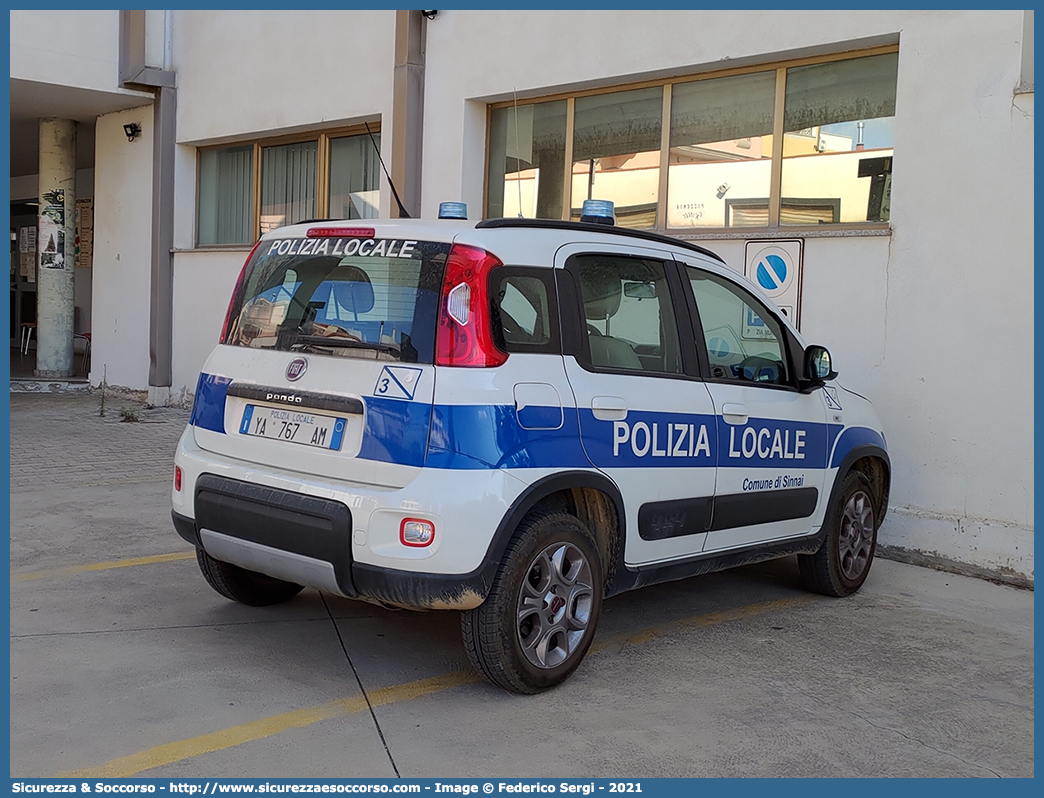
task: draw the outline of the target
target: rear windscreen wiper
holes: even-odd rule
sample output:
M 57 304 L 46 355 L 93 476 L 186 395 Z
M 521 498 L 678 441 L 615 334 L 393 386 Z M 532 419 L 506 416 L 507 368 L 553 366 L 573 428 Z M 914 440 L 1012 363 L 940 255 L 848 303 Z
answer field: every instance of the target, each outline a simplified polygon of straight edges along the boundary
M 315 346 L 324 346 L 334 348 L 349 348 L 368 349 L 399 354 L 401 350 L 397 344 L 372 343 L 349 338 L 334 336 L 308 335 L 298 335 L 294 340 L 291 349 L 303 344 Z

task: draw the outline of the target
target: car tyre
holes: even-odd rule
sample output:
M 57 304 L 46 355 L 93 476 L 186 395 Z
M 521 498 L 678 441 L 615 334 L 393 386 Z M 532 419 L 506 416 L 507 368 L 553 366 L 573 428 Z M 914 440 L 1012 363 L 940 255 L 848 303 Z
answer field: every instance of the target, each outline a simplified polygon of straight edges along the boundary
M 844 478 L 836 500 L 827 513 L 824 524 L 827 534 L 819 550 L 815 554 L 798 556 L 799 568 L 804 586 L 811 591 L 835 597 L 847 596 L 857 591 L 866 579 L 876 551 L 877 527 L 878 519 L 873 490 L 867 477 L 861 471 L 851 471 Z
M 198 565 L 208 584 L 218 593 L 228 599 L 250 606 L 266 606 L 288 601 L 302 590 L 302 586 L 248 570 L 226 562 L 215 559 L 198 546 L 196 552 Z
M 593 535 L 578 518 L 563 512 L 538 511 L 524 518 L 509 544 L 486 601 L 477 608 L 462 613 L 462 631 L 465 647 L 473 666 L 490 681 L 508 691 L 525 694 L 538 693 L 560 684 L 574 672 L 591 646 L 600 613 L 604 584 L 604 571 Z

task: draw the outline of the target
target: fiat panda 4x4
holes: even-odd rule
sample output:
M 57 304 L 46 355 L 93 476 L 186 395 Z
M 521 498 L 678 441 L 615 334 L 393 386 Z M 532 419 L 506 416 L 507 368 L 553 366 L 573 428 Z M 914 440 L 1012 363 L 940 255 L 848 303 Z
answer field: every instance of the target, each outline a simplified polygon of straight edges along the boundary
M 248 605 L 265 605 L 292 599 L 304 586 L 398 607 L 460 610 L 465 647 L 477 671 L 507 690 L 531 694 L 558 684 L 577 668 L 592 642 L 604 598 L 642 586 L 796 553 L 806 587 L 835 597 L 851 594 L 866 580 L 888 498 L 891 467 L 880 423 L 868 400 L 837 385 L 826 348 L 806 345 L 787 318 L 715 254 L 677 239 L 611 226 L 596 210 L 581 223 L 517 219 L 311 222 L 265 233 L 248 257 L 231 299 L 221 337 L 199 377 L 191 419 L 176 450 L 173 517 L 178 533 L 195 546 L 202 575 L 219 594 Z

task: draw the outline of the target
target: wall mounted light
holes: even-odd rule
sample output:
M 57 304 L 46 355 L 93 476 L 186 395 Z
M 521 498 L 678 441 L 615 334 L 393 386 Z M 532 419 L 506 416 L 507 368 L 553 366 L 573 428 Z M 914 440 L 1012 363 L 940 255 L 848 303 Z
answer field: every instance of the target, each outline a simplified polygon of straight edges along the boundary
M 129 142 L 132 141 L 141 135 L 142 131 L 141 125 L 135 122 L 122 125 Z

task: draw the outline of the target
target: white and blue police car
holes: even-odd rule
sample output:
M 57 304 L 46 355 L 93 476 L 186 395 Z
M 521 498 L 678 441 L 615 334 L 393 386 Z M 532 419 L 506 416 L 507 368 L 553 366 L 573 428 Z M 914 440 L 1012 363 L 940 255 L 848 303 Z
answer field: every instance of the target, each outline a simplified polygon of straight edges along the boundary
M 513 692 L 532 693 L 557 685 L 574 672 L 592 643 L 603 599 L 634 588 L 796 553 L 806 587 L 836 597 L 856 592 L 867 577 L 888 500 L 891 467 L 880 423 L 868 399 L 838 386 L 827 349 L 805 344 L 788 319 L 712 252 L 678 239 L 613 226 L 611 205 L 594 202 L 579 222 L 528 219 L 321 221 L 297 224 L 264 234 L 252 251 L 235 286 L 220 339 L 199 377 L 191 418 L 176 452 L 172 515 L 177 532 L 195 546 L 202 575 L 221 596 L 253 606 L 291 600 L 304 586 L 397 607 L 461 610 L 463 638 L 472 663 L 487 679 Z

